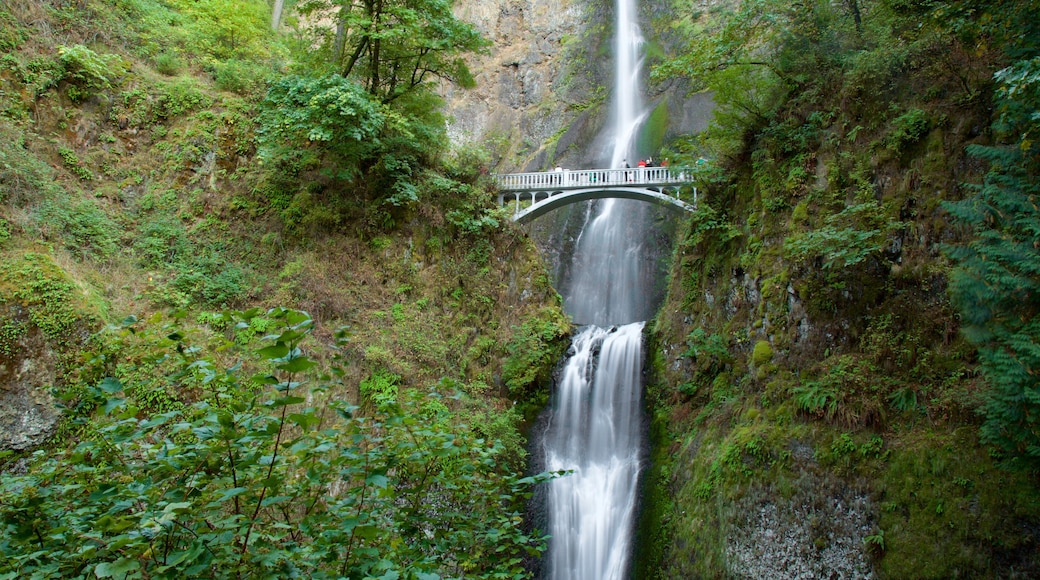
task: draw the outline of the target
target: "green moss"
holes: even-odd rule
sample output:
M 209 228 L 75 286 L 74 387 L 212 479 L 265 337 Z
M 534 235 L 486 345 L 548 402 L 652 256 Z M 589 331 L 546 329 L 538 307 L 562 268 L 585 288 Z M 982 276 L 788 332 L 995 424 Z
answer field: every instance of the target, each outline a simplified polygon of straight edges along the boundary
M 755 367 L 760 367 L 770 362 L 773 356 L 773 350 L 768 341 L 757 341 L 754 347 L 752 355 L 752 362 Z
M 1003 471 L 975 441 L 974 429 L 962 428 L 948 432 L 908 433 L 892 447 L 892 453 L 878 479 L 878 487 L 883 496 L 878 525 L 884 531 L 885 553 L 879 568 L 888 577 L 948 578 L 959 575 L 982 576 L 992 572 L 993 559 L 1011 559 L 1022 550 L 1030 550 L 1035 540 L 1027 529 L 1040 521 L 1040 500 L 1027 474 Z
M 637 150 L 642 154 L 647 154 L 651 156 L 657 156 L 663 146 L 669 123 L 669 115 L 666 101 L 662 101 L 651 113 L 647 119 L 637 139 Z
M 30 322 L 41 329 L 49 339 L 62 343 L 68 341 L 70 332 L 85 315 L 85 304 L 79 297 L 76 285 L 48 254 L 26 253 L 0 259 L 0 301 L 20 303 L 28 312 Z

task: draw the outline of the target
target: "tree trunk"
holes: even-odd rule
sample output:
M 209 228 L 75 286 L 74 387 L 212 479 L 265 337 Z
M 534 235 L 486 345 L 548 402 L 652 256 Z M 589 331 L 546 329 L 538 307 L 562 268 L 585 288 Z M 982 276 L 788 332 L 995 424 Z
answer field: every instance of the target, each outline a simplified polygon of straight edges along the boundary
M 858 6 L 858 0 L 847 0 L 847 3 L 852 14 L 854 20 L 856 31 L 861 34 L 862 32 L 861 12 Z
M 273 11 L 272 9 L 271 27 L 273 31 L 277 31 L 280 27 L 280 23 L 284 7 L 284 0 L 274 0 Z

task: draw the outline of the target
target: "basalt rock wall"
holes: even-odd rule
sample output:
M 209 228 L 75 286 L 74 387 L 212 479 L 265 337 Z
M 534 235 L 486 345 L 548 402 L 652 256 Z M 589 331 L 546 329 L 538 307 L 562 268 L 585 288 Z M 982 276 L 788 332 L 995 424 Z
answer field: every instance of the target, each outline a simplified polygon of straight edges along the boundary
M 478 86 L 469 90 L 444 85 L 451 136 L 455 142 L 485 145 L 492 153 L 493 170 L 501 172 L 543 170 L 558 165 L 569 167 L 594 167 L 606 164 L 607 144 L 600 141 L 603 127 L 609 118 L 613 69 L 613 3 L 608 0 L 462 0 L 455 8 L 460 18 L 472 23 L 493 43 L 487 53 L 473 57 L 469 64 Z M 706 127 L 712 102 L 706 94 L 691 94 L 687 85 L 677 82 L 648 89 L 648 105 L 667 119 L 665 131 L 642 139 L 655 149 L 675 135 L 694 133 Z M 648 37 L 652 35 L 656 20 L 669 9 L 667 3 L 659 0 L 642 6 L 642 24 Z M 667 39 L 653 41 L 656 55 L 670 52 Z

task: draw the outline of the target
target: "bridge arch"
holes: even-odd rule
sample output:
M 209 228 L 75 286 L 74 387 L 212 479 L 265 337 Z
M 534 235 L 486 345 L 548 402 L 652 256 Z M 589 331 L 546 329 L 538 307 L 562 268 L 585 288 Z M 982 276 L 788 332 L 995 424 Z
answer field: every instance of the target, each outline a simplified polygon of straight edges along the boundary
M 618 198 L 631 199 L 654 203 L 679 212 L 692 212 L 696 207 L 662 191 L 656 191 L 648 188 L 608 186 L 608 187 L 576 189 L 552 192 L 548 191 L 533 192 L 523 197 L 535 203 L 517 211 L 512 220 L 522 224 L 531 221 L 557 208 L 582 201 L 598 199 Z M 507 194 L 500 194 L 500 205 L 505 206 L 508 202 L 504 199 Z M 518 208 L 521 195 L 517 193 L 515 200 Z
M 693 188 L 693 205 L 682 200 L 678 196 L 680 188 L 690 184 L 688 173 L 664 167 L 632 168 L 601 170 L 561 170 L 546 172 L 495 175 L 495 179 L 499 187 L 498 201 L 500 207 L 515 203 L 513 220 L 519 223 L 526 223 L 559 207 L 584 200 L 614 198 L 632 199 L 659 204 L 677 211 L 693 212 L 696 206 L 696 187 Z M 529 206 L 521 209 L 521 202 L 531 202 Z

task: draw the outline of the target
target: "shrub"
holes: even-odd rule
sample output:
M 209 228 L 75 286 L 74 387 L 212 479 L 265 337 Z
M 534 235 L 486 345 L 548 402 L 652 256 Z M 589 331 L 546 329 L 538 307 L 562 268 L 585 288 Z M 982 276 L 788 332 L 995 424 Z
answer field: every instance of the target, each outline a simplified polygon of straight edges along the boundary
M 73 449 L 41 451 L 27 458 L 28 470 L 0 478 L 0 552 L 0 577 L 261 577 L 356 578 L 527 577 L 521 559 L 541 553 L 546 539 L 523 532 L 521 515 L 529 486 L 549 478 L 546 474 L 524 478 L 502 473 L 497 464 L 502 447 L 451 421 L 443 406 L 429 404 L 438 394 L 404 400 L 368 417 L 359 417 L 357 408 L 341 401 L 325 402 L 327 389 L 344 385 L 315 373 L 317 364 L 301 350 L 314 324 L 304 312 L 276 309 L 267 314 L 279 324 L 259 350 L 235 349 L 234 367 L 224 368 L 208 353 L 191 344 L 177 327 L 136 328 L 132 319 L 117 332 L 145 337 L 156 359 L 176 362 L 172 377 L 184 388 L 199 390 L 199 400 L 158 413 L 144 413 L 126 394 L 131 387 L 110 376 L 83 389 L 79 408 L 96 410 Z M 238 369 L 243 358 L 262 372 L 250 379 Z M 113 352 L 119 352 L 120 335 L 105 335 Z M 243 325 L 260 312 L 233 313 Z
M 90 200 L 82 200 L 69 205 L 55 201 L 42 202 L 37 211 L 37 219 L 44 233 L 48 237 L 60 240 L 66 249 L 81 258 L 96 258 L 105 259 L 113 257 L 118 251 L 120 227 Z
M 158 72 L 166 76 L 176 76 L 180 71 L 183 65 L 180 59 L 174 54 L 168 52 L 164 52 L 155 57 L 155 67 Z
M 925 112 L 916 108 L 910 110 L 893 120 L 893 129 L 886 139 L 887 146 L 894 151 L 899 152 L 918 141 L 926 135 L 929 127 L 929 122 Z
M 216 86 L 222 90 L 233 92 L 242 95 L 257 91 L 263 87 L 265 74 L 262 68 L 250 62 L 232 59 L 214 64 L 213 75 Z

